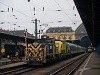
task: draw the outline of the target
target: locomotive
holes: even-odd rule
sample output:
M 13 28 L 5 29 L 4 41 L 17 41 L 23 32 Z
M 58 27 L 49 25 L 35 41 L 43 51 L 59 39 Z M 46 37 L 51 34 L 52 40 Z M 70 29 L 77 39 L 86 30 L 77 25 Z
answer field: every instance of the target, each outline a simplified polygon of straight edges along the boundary
M 88 47 L 88 53 L 90 53 L 94 51 L 96 49 L 93 47 Z
M 56 50 L 55 47 L 55 43 L 54 39 L 48 38 L 45 38 L 41 39 L 36 39 L 35 38 L 34 43 L 29 44 L 25 54 L 26 54 L 25 57 L 25 62 L 29 64 L 29 63 L 34 64 L 41 64 L 46 63 L 50 60 L 53 60 L 55 57 Z
M 83 47 L 73 44 L 63 41 L 57 41 L 53 38 L 43 38 L 39 39 L 35 39 L 33 41 L 35 42 L 28 44 L 28 47 L 26 48 L 25 55 L 25 62 L 30 65 L 42 65 L 49 62 L 53 62 L 54 60 L 58 60 L 63 59 L 71 55 L 80 54 L 80 53 L 84 53 L 86 49 Z

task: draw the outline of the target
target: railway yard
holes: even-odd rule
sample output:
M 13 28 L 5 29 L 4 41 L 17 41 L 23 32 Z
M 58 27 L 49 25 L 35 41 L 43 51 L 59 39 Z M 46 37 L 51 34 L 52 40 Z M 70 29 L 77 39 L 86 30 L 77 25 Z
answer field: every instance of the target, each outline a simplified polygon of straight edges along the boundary
M 51 63 L 49 65 L 47 64 L 46 66 L 45 65 L 44 66 L 42 65 L 42 66 L 30 66 L 23 62 L 13 63 L 13 64 L 5 65 L 0 67 L 0 75 L 9 75 L 9 74 L 15 74 L 15 75 L 87 75 L 84 73 L 84 71 L 90 70 L 89 71 L 92 70 L 90 73 L 87 73 L 87 74 L 91 74 L 92 71 L 96 69 L 98 71 L 97 69 L 99 68 L 97 66 L 99 63 L 97 65 L 94 65 L 96 67 L 93 70 L 85 67 L 86 67 L 88 64 L 93 64 L 93 62 L 91 63 L 91 61 L 97 60 L 97 58 L 95 58 L 96 56 L 98 57 L 94 51 L 93 53 L 80 54 L 82 55 L 76 56 L 76 57 L 72 57 L 66 60 L 64 60 L 59 62 Z M 94 59 L 93 60 L 91 58 L 93 58 L 94 57 Z M 95 64 L 97 61 L 95 61 Z M 96 74 L 96 75 L 99 75 L 99 74 Z M 88 67 L 90 67 L 90 65 Z M 82 68 L 82 67 L 84 67 Z M 80 68 L 81 68 L 81 69 Z M 75 74 L 74 74 L 75 73 Z
M 14 0 L 1 0 L 0 3 L 0 33 L 0 75 L 100 75 L 100 24 L 100 1 L 90 0 L 44 0 Z M 75 29 L 72 28 L 75 27 Z
M 91 74 L 94 70 L 97 71 L 97 74 L 95 75 L 99 75 L 99 71 L 98 71 L 99 67 L 95 64 L 95 65 L 93 64 L 97 62 L 98 66 L 99 65 L 98 61 L 99 55 L 97 55 L 94 49 L 94 47 L 88 47 L 90 48 L 83 47 L 83 46 L 68 42 L 59 40 L 55 40 L 54 38 L 50 38 L 47 36 L 42 36 L 42 38 L 40 39 L 30 39 L 30 41 L 27 46 L 27 47 L 20 45 L 14 44 L 16 45 L 8 45 L 4 46 L 2 50 L 2 58 L 0 58 L 0 75 L 75 75 L 85 75 L 84 71 L 85 72 L 86 71 L 87 73 L 86 74 Z M 87 66 L 91 64 L 94 68 L 90 68 L 92 67 L 90 65 L 88 69 Z M 3 50 L 4 49 L 5 47 L 5 50 Z M 11 54 L 10 56 L 8 55 Z M 87 71 L 92 71 L 90 72 Z M 15 51 L 14 49 L 15 47 Z M 11 48 L 11 52 L 10 50 Z M 19 50 L 20 48 L 20 52 Z

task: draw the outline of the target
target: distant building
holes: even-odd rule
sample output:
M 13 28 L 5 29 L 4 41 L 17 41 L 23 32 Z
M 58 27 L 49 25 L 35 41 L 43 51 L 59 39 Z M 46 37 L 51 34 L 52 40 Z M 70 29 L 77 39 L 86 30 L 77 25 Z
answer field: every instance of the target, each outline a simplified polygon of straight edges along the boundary
M 77 28 L 75 31 L 75 33 L 76 39 L 81 40 L 84 36 L 88 36 L 87 32 L 82 22 Z
M 75 35 L 77 40 L 81 40 L 84 44 L 86 48 L 87 47 L 91 45 L 91 42 L 88 35 L 83 23 L 81 23 L 77 28 L 75 31 Z
M 25 30 L 14 30 L 16 31 L 9 31 L 14 34 L 13 35 L 21 36 L 25 36 L 24 32 L 25 34 Z M 27 37 L 33 37 L 33 34 L 30 34 L 28 31 L 27 33 Z
M 12 34 L 9 30 L 7 30 L 0 28 L 0 33 Z
M 18 30 L 12 31 L 6 30 L 1 28 L 0 31 L 0 33 L 10 34 L 13 35 L 20 36 L 24 37 L 25 36 L 24 32 L 25 34 L 25 30 Z M 33 34 L 30 34 L 28 31 L 27 33 L 27 37 L 34 38 Z
M 54 38 L 60 40 L 75 40 L 75 33 L 73 29 L 71 28 L 73 27 L 53 27 L 49 28 L 46 32 L 46 33 L 43 34 L 46 35 L 50 37 L 50 38 Z

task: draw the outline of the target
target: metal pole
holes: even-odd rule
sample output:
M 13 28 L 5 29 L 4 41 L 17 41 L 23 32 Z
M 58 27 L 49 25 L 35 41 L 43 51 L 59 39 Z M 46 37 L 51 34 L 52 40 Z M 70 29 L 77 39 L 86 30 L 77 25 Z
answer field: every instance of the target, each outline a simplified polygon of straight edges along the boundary
M 27 56 L 27 28 L 24 33 L 25 35 L 25 44 L 26 48 L 25 51 L 25 56 Z
M 0 40 L 0 59 L 1 57 L 1 45 L 2 41 L 1 43 L 1 37 Z
M 35 37 L 37 40 L 37 19 L 35 19 Z
M 15 34 L 15 27 L 14 29 L 14 36 Z
M 95 0 L 92 0 L 91 3 L 92 8 L 91 6 L 91 8 L 92 12 L 91 10 L 92 14 L 92 18 L 93 30 L 93 34 L 92 32 L 93 36 L 92 35 L 93 38 L 93 46 L 95 43 L 94 38 L 95 40 L 94 36 L 95 38 L 95 11 L 94 13 L 95 9 L 95 6 L 94 8 L 95 4 Z

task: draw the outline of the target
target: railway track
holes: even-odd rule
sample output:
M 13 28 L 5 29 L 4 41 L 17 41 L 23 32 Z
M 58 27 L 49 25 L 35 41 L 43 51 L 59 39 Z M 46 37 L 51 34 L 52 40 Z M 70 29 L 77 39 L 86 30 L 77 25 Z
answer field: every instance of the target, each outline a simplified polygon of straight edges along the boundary
M 76 67 L 76 64 L 78 64 L 78 66 L 80 61 L 78 62 L 78 60 L 82 60 L 83 61 L 82 59 L 83 59 L 84 56 L 84 61 L 86 59 L 86 57 L 88 57 L 89 54 L 83 54 L 70 59 L 68 59 L 61 62 L 53 65 L 51 65 L 46 67 L 40 68 L 39 69 L 33 71 L 33 70 L 31 74 L 28 75 L 62 75 L 63 74 L 64 75 L 64 72 L 63 72 L 65 70 L 69 72 L 66 74 L 71 75 L 75 70 L 74 69 L 78 68 Z M 75 65 L 73 66 L 73 64 Z M 77 63 L 76 62 L 77 62 Z M 82 62 L 81 62 L 82 63 Z M 76 63 L 76 64 L 75 63 Z M 76 68 L 75 67 L 76 67 Z M 61 72 L 62 71 L 62 72 Z M 68 73 L 69 73 L 69 74 Z
M 23 73 L 28 74 L 29 74 L 29 72 L 34 70 L 38 68 L 28 66 L 27 64 L 23 64 L 23 65 L 12 67 L 8 68 L 0 69 L 0 75 L 13 75 L 11 74 L 16 75 L 25 74 Z
M 47 66 L 39 67 L 31 67 L 26 64 L 19 66 L 17 66 L 15 67 L 2 70 L 0 70 L 1 74 L 0 72 L 0 75 L 10 75 L 8 74 L 12 75 L 10 74 L 17 75 L 72 75 L 74 71 L 78 68 L 78 66 L 82 64 L 83 61 L 87 58 L 89 54 L 84 54 L 77 56 L 73 58 L 65 60 L 56 64 Z
M 77 59 L 76 59 L 70 63 L 63 66 L 55 71 L 48 74 L 49 75 L 72 75 L 77 69 L 84 61 L 89 55 L 88 53 L 87 55 L 85 55 L 81 57 L 80 57 Z

